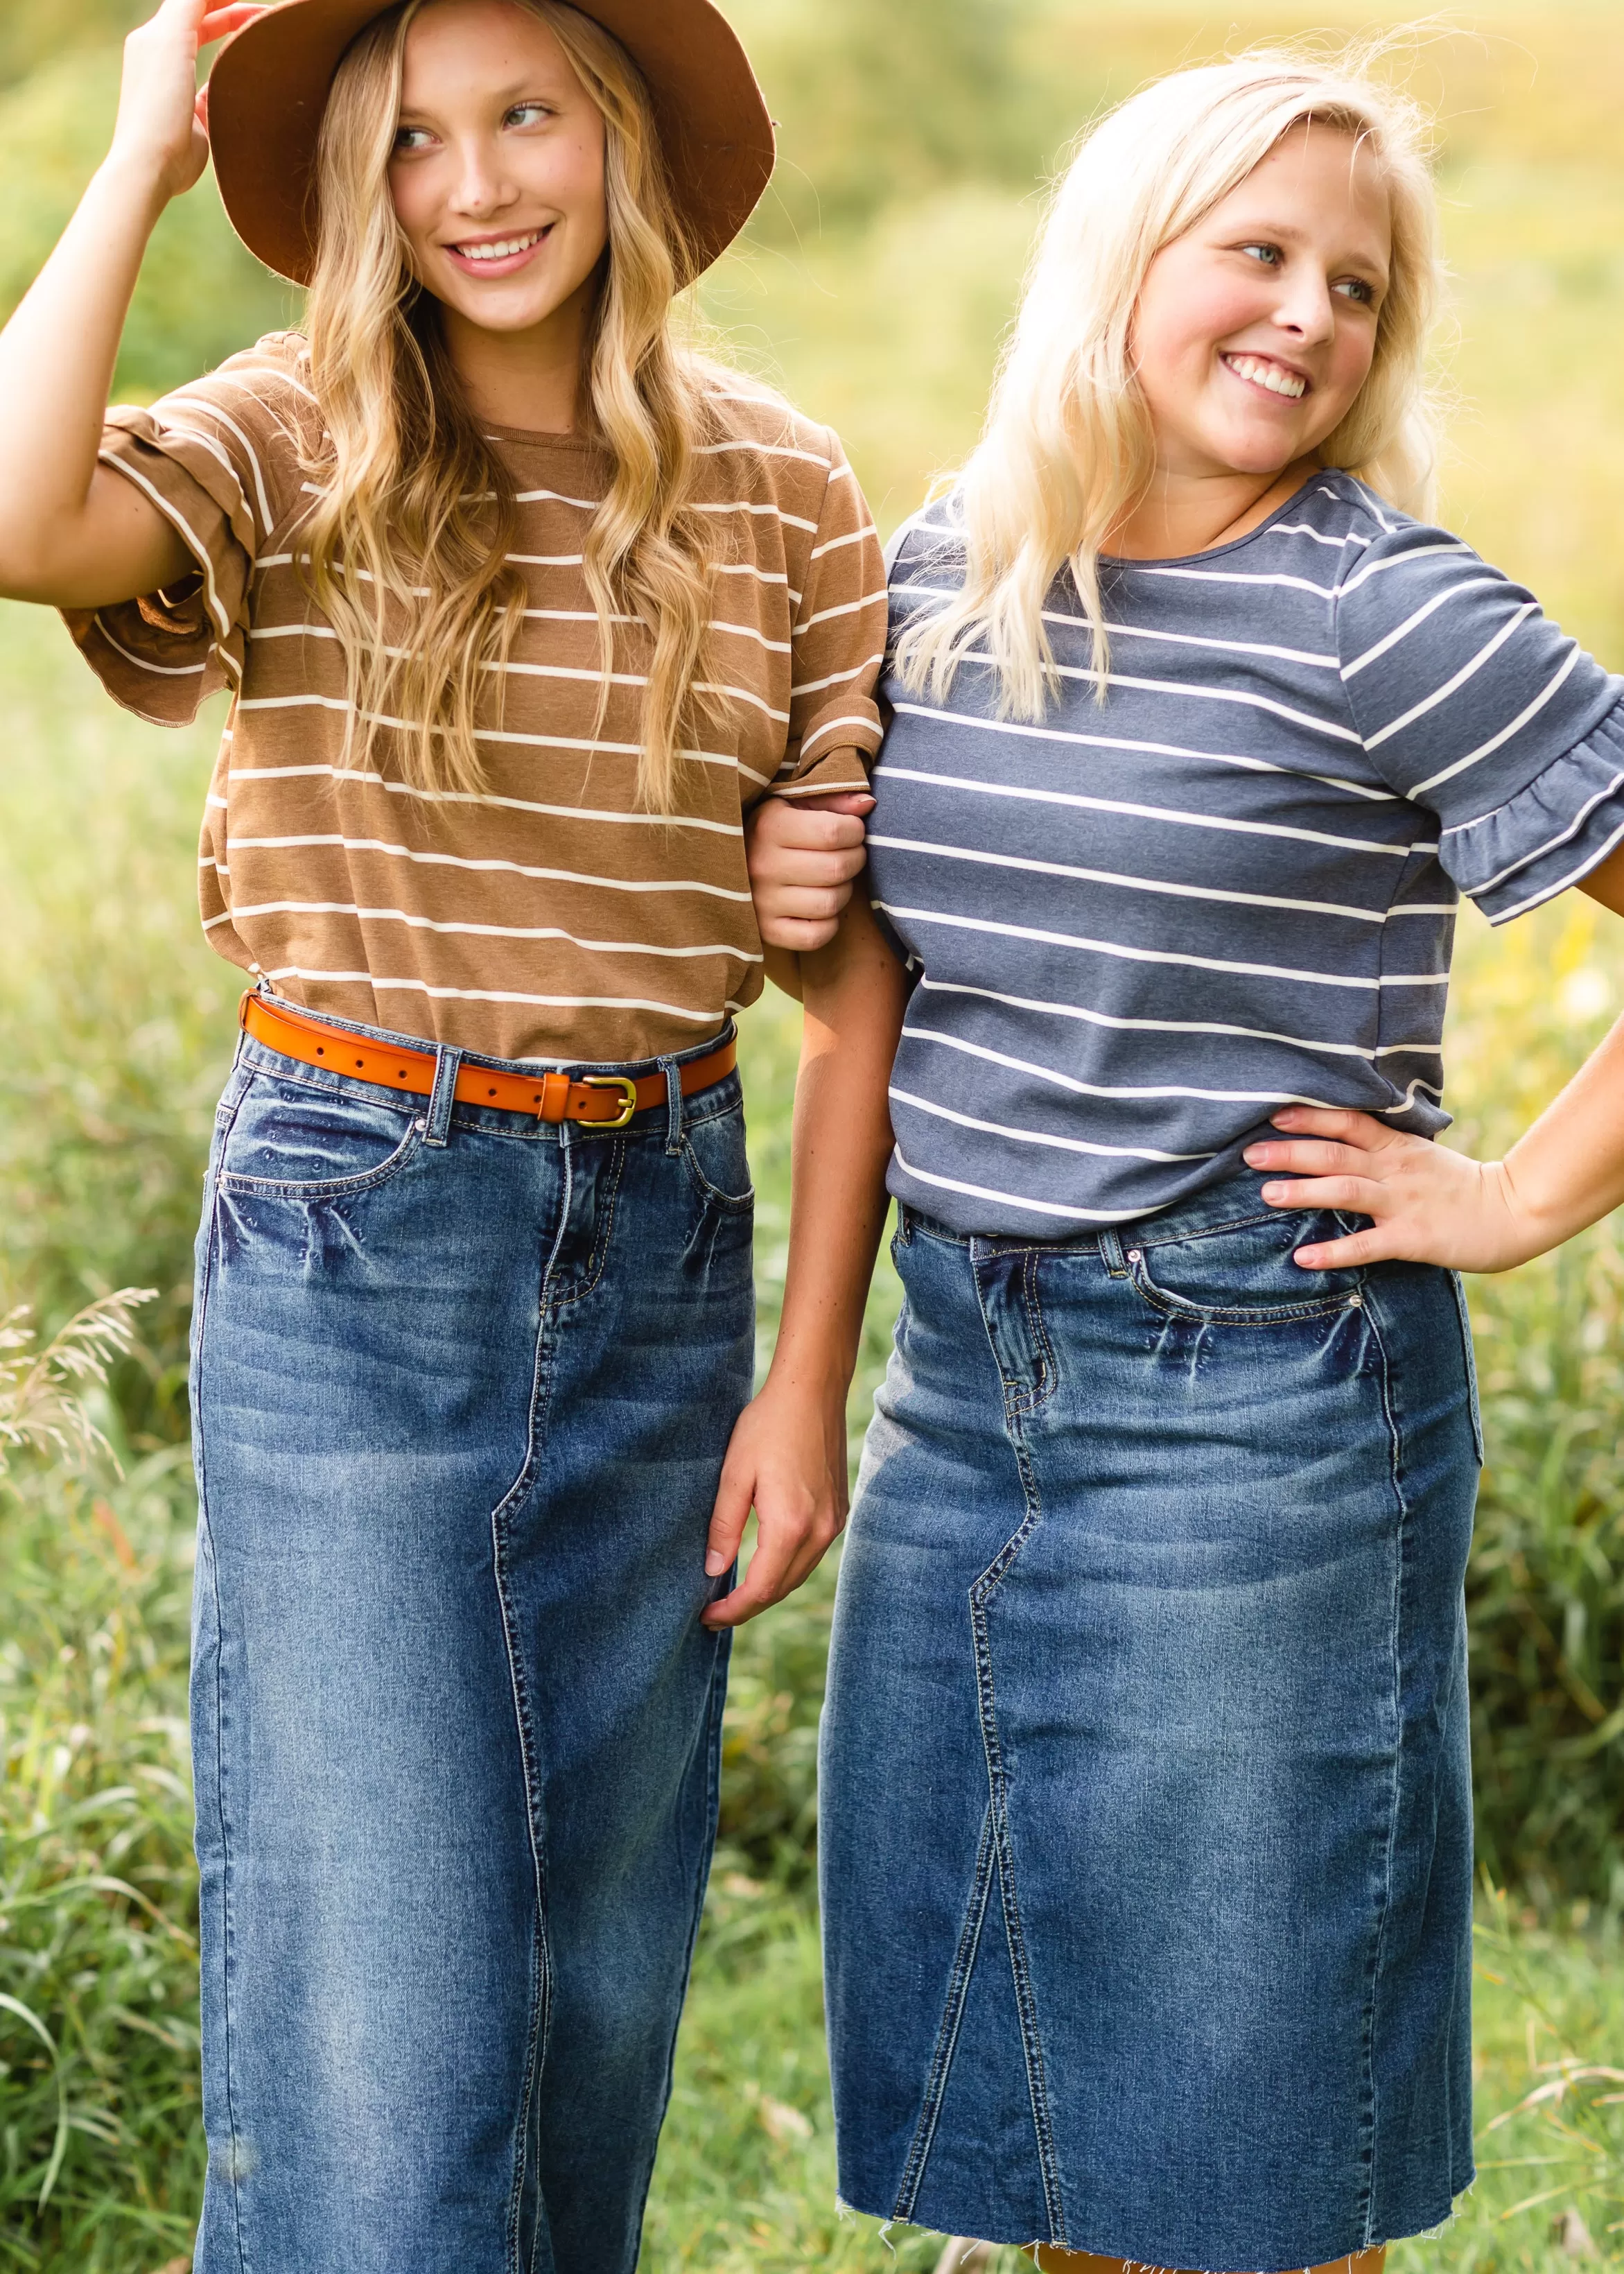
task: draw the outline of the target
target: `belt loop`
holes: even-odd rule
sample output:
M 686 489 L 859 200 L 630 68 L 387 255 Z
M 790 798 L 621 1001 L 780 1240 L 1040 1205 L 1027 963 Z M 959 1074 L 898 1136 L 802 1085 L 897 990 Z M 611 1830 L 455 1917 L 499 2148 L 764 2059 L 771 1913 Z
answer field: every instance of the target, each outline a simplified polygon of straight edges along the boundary
M 1101 1229 L 1099 1237 L 1100 1251 L 1109 1276 L 1116 1279 L 1129 1276 L 1120 1237 L 1115 1228 Z
M 668 1130 L 665 1151 L 668 1156 L 674 1156 L 680 1152 L 682 1143 L 684 1100 L 682 1092 L 680 1069 L 673 1058 L 666 1058 L 660 1063 L 665 1080 L 668 1112 Z
M 455 1098 L 455 1089 L 462 1056 L 460 1050 L 441 1045 L 437 1049 L 435 1079 L 427 1114 L 427 1133 L 424 1141 L 429 1146 L 442 1148 L 447 1144 Z

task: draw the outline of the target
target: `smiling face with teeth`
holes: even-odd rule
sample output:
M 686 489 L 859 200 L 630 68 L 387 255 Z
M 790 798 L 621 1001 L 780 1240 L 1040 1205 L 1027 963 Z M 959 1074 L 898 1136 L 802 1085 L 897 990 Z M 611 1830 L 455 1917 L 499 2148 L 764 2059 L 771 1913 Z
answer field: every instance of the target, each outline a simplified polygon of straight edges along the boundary
M 1343 421 L 1371 371 L 1391 260 L 1390 199 L 1380 168 L 1368 148 L 1342 129 L 1311 121 L 1289 132 L 1249 177 L 1152 262 L 1136 311 L 1132 338 L 1138 379 L 1154 421 L 1159 475 L 1164 483 L 1278 477 L 1298 466 L 1306 478 L 1318 448 Z
M 521 363 L 542 374 L 555 365 L 568 403 L 608 232 L 605 120 L 548 26 L 519 0 L 432 0 L 411 24 L 405 41 L 400 120 L 388 175 L 391 196 L 417 276 L 440 305 L 453 359 L 486 416 L 501 418 L 502 372 Z

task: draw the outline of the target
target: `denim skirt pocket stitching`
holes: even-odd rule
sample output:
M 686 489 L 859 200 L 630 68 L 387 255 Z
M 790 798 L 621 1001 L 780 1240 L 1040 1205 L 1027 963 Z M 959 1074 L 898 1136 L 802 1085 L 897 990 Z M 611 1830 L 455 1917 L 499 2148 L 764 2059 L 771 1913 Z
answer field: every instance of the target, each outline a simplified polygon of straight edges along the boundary
M 756 1195 L 752 1183 L 742 1194 L 727 1193 L 708 1179 L 685 1131 L 680 1148 L 681 1157 L 700 1199 L 705 1203 L 715 1206 L 727 1213 L 741 1215 L 754 1209 Z
M 1168 1316 L 1203 1324 L 1252 1326 L 1293 1323 L 1327 1317 L 1361 1306 L 1363 1276 L 1353 1286 L 1298 1302 L 1255 1305 L 1204 1305 L 1160 1287 L 1152 1277 L 1142 1253 L 1129 1253 L 1129 1277 L 1137 1292 L 1152 1307 Z
M 215 1129 L 222 1133 L 229 1131 L 259 1070 L 239 1057 L 234 1063 L 216 1109 L 214 1121 Z
M 410 1123 L 393 1152 L 369 1170 L 344 1177 L 307 1180 L 258 1177 L 225 1167 L 223 1147 L 217 1180 L 220 1190 L 248 1197 L 310 1202 L 334 1201 L 364 1194 L 389 1181 L 411 1164 L 422 1148 L 427 1126 L 419 1117 Z
M 252 1089 L 257 1070 L 239 1060 L 233 1067 L 215 1112 L 209 1155 L 205 1173 L 206 1205 L 211 1212 L 222 1170 L 226 1150 L 242 1107 Z M 212 1212 L 210 1217 L 212 1239 Z
M 692 1099 L 685 1103 L 683 1112 L 683 1126 L 685 1130 L 703 1127 L 735 1114 L 742 1115 L 744 1104 L 741 1087 L 737 1087 L 733 1096 L 724 1098 L 719 1102 L 695 1110 Z
M 1170 1231 L 1158 1237 L 1153 1218 L 1124 1228 L 1135 1244 L 1142 1247 L 1192 1245 L 1281 1223 L 1283 1211 L 1268 1207 L 1257 1214 L 1228 1218 L 1222 1222 Z
M 971 1249 L 975 1244 L 976 1235 L 959 1233 L 931 1218 L 924 1217 L 910 1208 L 905 1245 L 920 1239 L 938 1246 L 962 1251 Z

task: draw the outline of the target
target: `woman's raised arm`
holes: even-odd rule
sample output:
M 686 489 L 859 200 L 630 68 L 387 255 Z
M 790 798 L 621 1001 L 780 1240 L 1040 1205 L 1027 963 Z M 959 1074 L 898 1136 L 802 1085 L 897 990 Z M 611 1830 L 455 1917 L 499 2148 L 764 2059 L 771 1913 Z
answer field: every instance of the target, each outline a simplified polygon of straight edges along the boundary
M 230 34 L 264 11 L 252 4 L 211 8 L 206 0 L 163 0 L 156 14 L 127 40 L 120 106 L 111 147 L 52 255 L 0 336 L 0 595 L 65 607 L 98 607 L 173 584 L 192 565 L 190 553 L 167 518 L 128 481 L 98 464 L 98 448 L 120 340 L 148 238 L 167 203 L 195 184 L 208 161 L 205 100 L 196 91 L 196 62 L 201 46 Z

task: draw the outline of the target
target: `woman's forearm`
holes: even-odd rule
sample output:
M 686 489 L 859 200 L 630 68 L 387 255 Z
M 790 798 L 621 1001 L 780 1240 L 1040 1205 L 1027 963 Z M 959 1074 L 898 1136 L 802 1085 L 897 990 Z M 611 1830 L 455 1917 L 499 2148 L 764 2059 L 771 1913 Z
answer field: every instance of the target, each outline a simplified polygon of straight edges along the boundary
M 790 1256 L 780 1329 L 767 1382 L 742 1417 L 730 1445 L 710 1527 L 706 1569 L 714 1578 L 735 1560 L 752 1505 L 758 1518 L 758 1546 L 744 1580 L 703 1614 L 708 1626 L 736 1626 L 779 1600 L 807 1577 L 843 1527 L 847 1502 L 846 1401 L 858 1352 L 867 1292 L 885 1211 L 884 1173 L 892 1144 L 886 1095 L 906 997 L 904 974 L 861 898 L 847 909 L 833 944 L 801 960 L 806 983 L 804 1040 L 794 1112 Z
M 0 594 L 65 606 L 97 606 L 164 586 L 190 566 L 190 554 L 162 514 L 130 483 L 98 467 L 99 445 L 120 341 L 147 242 L 163 208 L 198 181 L 208 155 L 195 73 L 200 47 L 237 32 L 262 11 L 248 0 L 211 8 L 208 0 L 162 0 L 155 16 L 129 36 L 113 144 L 52 255 L 0 335 Z
M 78 521 L 89 500 L 109 395 L 124 326 L 150 232 L 165 203 L 156 169 L 136 160 L 110 158 L 93 179 L 56 248 L 0 335 L 0 586 L 11 597 L 34 598 L 42 585 L 54 599 L 64 568 L 73 560 Z
M 1553 1247 L 1624 1203 L 1624 1022 L 1622 1019 L 1558 1096 L 1506 1156 L 1500 1166 L 1509 1204 L 1530 1256 Z
M 778 1383 L 844 1397 L 855 1364 L 868 1289 L 886 1209 L 884 1175 L 893 1143 L 886 1095 L 906 996 L 905 975 L 861 896 L 846 910 L 834 943 L 801 959 L 805 1017 L 793 1134 L 791 1242 L 785 1304 L 772 1371 Z
M 1508 1205 L 1536 1254 L 1560 1244 L 1624 1202 L 1624 1020 L 1620 1020 L 1564 1088 L 1498 1165 Z M 1624 916 L 1624 849 L 1613 854 L 1583 879 L 1579 889 L 1614 915 Z

